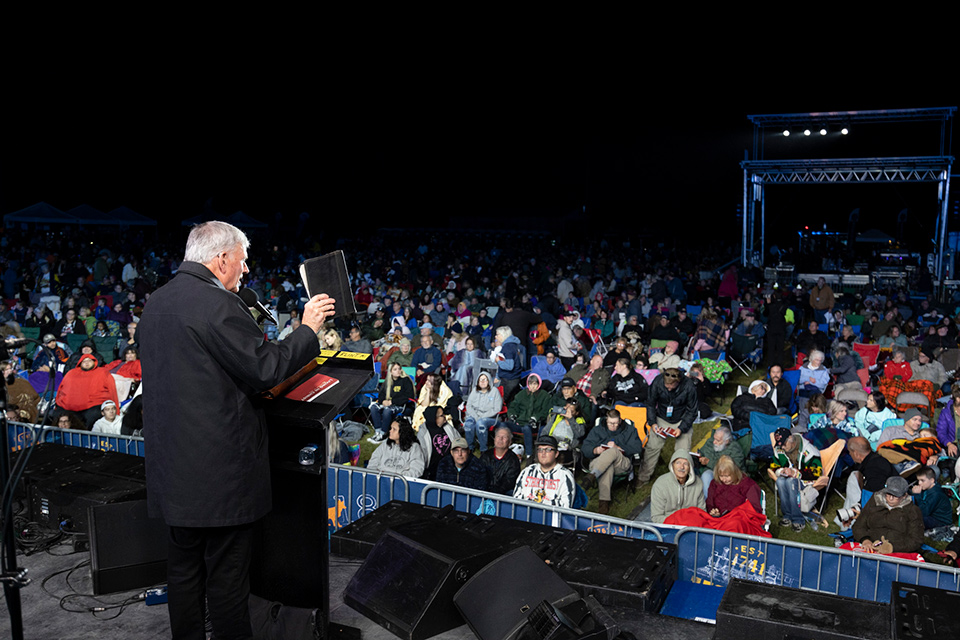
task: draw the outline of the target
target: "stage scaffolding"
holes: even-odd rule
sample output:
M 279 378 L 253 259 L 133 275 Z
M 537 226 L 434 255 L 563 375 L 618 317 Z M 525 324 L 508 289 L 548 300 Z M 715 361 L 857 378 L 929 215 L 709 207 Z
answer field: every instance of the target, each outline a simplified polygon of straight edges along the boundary
M 765 257 L 765 225 L 766 219 L 765 190 L 768 185 L 789 184 L 796 185 L 858 183 L 937 183 L 939 214 L 936 236 L 937 252 L 934 280 L 941 281 L 944 273 L 950 176 L 953 162 L 950 146 L 953 116 L 957 107 L 754 115 L 748 117 L 754 125 L 753 160 L 744 160 L 741 164 L 743 171 L 743 206 L 741 264 L 749 264 L 758 245 L 762 264 Z M 939 155 L 933 156 L 826 159 L 764 159 L 764 136 L 772 131 L 802 127 L 814 129 L 825 127 L 832 132 L 859 123 L 900 123 L 929 121 L 940 122 Z M 756 218 L 759 213 L 760 229 L 756 229 Z

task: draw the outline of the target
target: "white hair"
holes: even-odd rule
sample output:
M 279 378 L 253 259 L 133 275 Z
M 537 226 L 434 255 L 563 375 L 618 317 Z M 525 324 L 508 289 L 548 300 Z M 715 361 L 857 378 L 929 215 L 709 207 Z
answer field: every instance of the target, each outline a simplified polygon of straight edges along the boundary
M 184 260 L 206 264 L 215 258 L 221 253 L 232 251 L 239 245 L 245 250 L 249 247 L 249 240 L 244 232 L 230 224 L 220 221 L 209 221 L 195 226 L 191 229 L 187 242 L 184 256 Z
M 817 360 L 824 361 L 825 355 L 822 351 L 816 350 L 811 350 L 810 355 L 809 353 L 808 359 L 811 363 L 813 360 Z
M 496 329 L 496 335 L 500 340 L 505 340 L 513 335 L 512 329 L 508 326 L 504 325 Z
M 724 441 L 721 446 L 714 445 L 715 452 L 719 453 L 725 450 L 731 443 L 733 439 L 732 435 L 732 431 L 729 427 L 721 426 L 715 430 L 715 434 L 720 434 Z

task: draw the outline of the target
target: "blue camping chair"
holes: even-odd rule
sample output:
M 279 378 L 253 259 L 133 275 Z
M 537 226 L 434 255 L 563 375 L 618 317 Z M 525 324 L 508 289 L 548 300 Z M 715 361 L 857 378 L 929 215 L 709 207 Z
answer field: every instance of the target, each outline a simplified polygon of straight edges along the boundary
M 791 388 L 792 392 L 792 397 L 788 411 L 791 415 L 796 413 L 799 409 L 798 404 L 798 397 L 797 390 L 799 386 L 800 377 L 801 373 L 798 369 L 783 372 L 783 379 L 787 381 Z
M 789 429 L 791 428 L 791 420 L 789 416 L 785 415 L 775 415 L 771 416 L 757 412 L 750 413 L 750 428 L 752 436 L 750 452 L 751 457 L 754 457 L 761 453 L 762 447 L 766 446 L 770 448 L 770 436 L 779 428 L 783 427 Z

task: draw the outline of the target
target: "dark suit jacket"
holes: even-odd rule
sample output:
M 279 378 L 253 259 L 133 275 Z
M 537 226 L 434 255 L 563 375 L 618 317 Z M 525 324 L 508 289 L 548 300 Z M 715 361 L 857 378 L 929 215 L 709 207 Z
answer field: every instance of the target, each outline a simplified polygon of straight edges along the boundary
M 214 527 L 247 524 L 264 516 L 272 508 L 265 419 L 256 395 L 286 379 L 319 353 L 319 340 L 305 324 L 278 345 L 268 342 L 238 295 L 225 289 L 202 264 L 183 262 L 177 275 L 149 298 L 139 327 L 143 372 L 143 406 L 148 502 L 151 515 L 161 515 L 169 526 Z

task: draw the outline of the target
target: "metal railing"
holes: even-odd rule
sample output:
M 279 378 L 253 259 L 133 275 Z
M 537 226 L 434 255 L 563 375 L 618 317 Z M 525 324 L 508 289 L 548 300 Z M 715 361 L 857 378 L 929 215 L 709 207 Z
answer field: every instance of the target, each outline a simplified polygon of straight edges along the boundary
M 725 586 L 732 577 L 874 601 L 889 602 L 891 584 L 896 581 L 960 592 L 960 571 L 947 567 L 874 554 L 867 554 L 782 540 L 689 527 L 678 532 L 675 538 L 678 550 L 680 580 Z
M 328 471 L 328 531 L 336 530 L 360 518 L 384 504 L 395 499 L 411 501 L 410 482 L 407 478 L 388 472 L 375 472 L 356 467 L 334 464 L 330 464 Z
M 723 586 L 733 577 L 875 601 L 889 602 L 891 584 L 896 581 L 960 592 L 960 571 L 943 566 L 762 537 L 689 527 L 677 532 L 674 541 L 678 545 L 679 579 Z M 568 529 L 663 541 L 663 535 L 654 525 L 609 517 L 573 509 L 548 506 L 497 494 L 468 490 L 445 484 L 410 479 L 387 472 L 375 472 L 355 467 L 331 464 L 328 471 L 329 530 L 338 529 L 394 499 L 436 507 L 452 505 L 457 511 L 492 515 Z M 50 442 L 144 456 L 144 442 L 142 437 L 110 435 L 11 422 L 8 426 L 11 448 L 14 452 L 40 442 Z
M 142 437 L 118 435 L 111 435 L 86 431 L 56 428 L 17 422 L 8 422 L 8 432 L 11 451 L 18 451 L 25 447 L 40 443 L 55 443 L 78 447 L 112 451 L 143 457 L 145 453 L 144 441 Z
M 598 532 L 627 537 L 663 541 L 662 535 L 653 525 L 616 518 L 605 517 L 595 513 L 575 509 L 543 505 L 529 501 L 492 493 L 465 489 L 440 483 L 427 483 L 421 494 L 421 504 L 438 507 L 452 505 L 457 511 L 498 516 L 572 530 Z
M 629 537 L 663 541 L 662 535 L 654 526 L 577 510 L 546 506 L 497 494 L 463 489 L 449 485 L 408 478 L 387 472 L 375 472 L 356 467 L 330 464 L 328 480 L 328 524 L 331 531 L 341 528 L 391 500 L 397 499 L 421 505 L 440 507 L 452 505 L 455 510 L 468 513 L 479 513 L 576 530 L 591 531 Z

